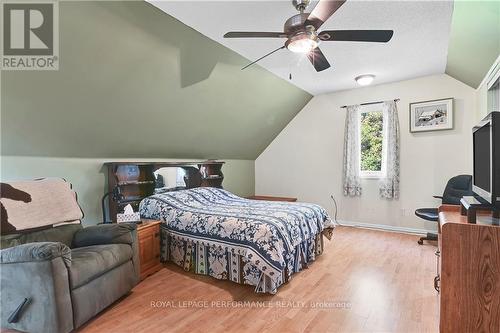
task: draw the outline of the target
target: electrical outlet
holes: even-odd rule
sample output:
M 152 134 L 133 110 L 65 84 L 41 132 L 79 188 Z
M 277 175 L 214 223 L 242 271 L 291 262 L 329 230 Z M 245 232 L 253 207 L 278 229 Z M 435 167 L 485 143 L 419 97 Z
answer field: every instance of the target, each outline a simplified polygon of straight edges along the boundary
M 405 217 L 409 217 L 412 216 L 413 213 L 411 209 L 409 208 L 401 208 L 401 216 Z

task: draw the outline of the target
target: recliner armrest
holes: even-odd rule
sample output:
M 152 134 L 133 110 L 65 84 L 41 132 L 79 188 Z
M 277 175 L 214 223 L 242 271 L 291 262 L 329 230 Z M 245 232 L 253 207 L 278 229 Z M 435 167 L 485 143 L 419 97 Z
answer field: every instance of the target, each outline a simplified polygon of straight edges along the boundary
M 68 246 L 58 242 L 32 242 L 0 250 L 1 282 L 0 287 L 2 311 L 0 313 L 2 329 L 13 329 L 17 331 L 47 333 L 57 332 L 62 333 L 73 331 L 73 310 L 70 292 L 68 270 L 71 266 L 71 251 Z M 26 297 L 32 300 L 18 316 L 16 322 L 9 322 L 9 317 Z
M 105 224 L 86 227 L 76 232 L 73 238 L 73 247 L 82 247 L 95 245 L 112 244 L 128 244 L 132 245 L 136 239 L 135 231 L 138 226 L 134 223 L 122 223 L 118 224 Z
M 32 242 L 4 249 L 0 251 L 0 264 L 7 264 L 28 262 L 41 261 L 46 261 L 61 257 L 67 266 L 69 266 L 71 262 L 71 251 L 69 247 L 62 243 L 56 242 Z

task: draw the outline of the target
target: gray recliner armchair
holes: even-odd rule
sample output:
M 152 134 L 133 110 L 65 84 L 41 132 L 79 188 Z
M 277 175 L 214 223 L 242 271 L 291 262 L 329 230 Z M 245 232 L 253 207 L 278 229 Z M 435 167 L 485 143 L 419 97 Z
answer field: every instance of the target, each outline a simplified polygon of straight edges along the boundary
M 69 332 L 79 327 L 108 306 L 129 292 L 139 282 L 139 258 L 136 225 L 127 223 L 98 225 L 83 228 L 80 223 L 71 223 L 58 226 L 39 228 L 35 231 L 2 235 L 0 256 L 1 274 L 1 327 L 27 332 Z

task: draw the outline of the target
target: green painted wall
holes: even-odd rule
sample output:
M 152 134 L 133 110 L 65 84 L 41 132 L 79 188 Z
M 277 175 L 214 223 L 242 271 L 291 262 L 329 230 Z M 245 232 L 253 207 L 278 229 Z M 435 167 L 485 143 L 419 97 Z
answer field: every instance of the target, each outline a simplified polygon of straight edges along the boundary
M 77 158 L 63 158 L 8 156 L 2 156 L 0 160 L 0 181 L 30 179 L 48 177 L 61 177 L 72 183 L 74 189 L 78 195 L 78 200 L 84 212 L 83 223 L 87 225 L 96 224 L 102 220 L 101 199 L 105 192 L 105 175 L 106 171 L 103 167 L 103 163 L 107 161 L 119 161 L 119 159 Z M 226 162 L 223 168 L 224 177 L 224 187 L 235 194 L 246 196 L 254 194 L 254 160 L 225 160 Z M 168 161 L 168 159 L 154 159 L 158 161 Z M 139 161 L 142 159 L 127 159 L 130 160 Z
M 500 1 L 454 1 L 454 8 L 448 54 L 446 73 L 451 76 L 467 84 L 472 87 L 477 88 L 489 69 L 500 53 Z
M 310 95 L 258 66 L 245 71 L 239 70 L 248 60 L 202 35 L 143 1 L 111 1 L 107 2 L 60 2 L 60 71 L 1 72 L 1 120 L 0 124 L 1 158 L 0 181 L 42 177 L 63 177 L 73 184 L 85 214 L 84 224 L 92 224 L 101 221 L 100 199 L 105 192 L 105 180 L 102 162 L 118 159 L 131 160 L 174 160 L 215 158 L 227 161 L 223 169 L 225 188 L 241 196 L 254 194 L 254 160 L 281 130 L 310 99 Z
M 143 1 L 121 1 L 87 2 L 60 2 L 60 71 L 33 71 L 1 72 L 1 147 L 3 155 L 100 158 L 124 158 L 128 157 L 161 158 L 169 157 L 186 158 L 255 159 L 280 131 L 311 98 L 309 94 L 258 66 L 243 71 L 239 70 L 248 60 L 204 36 Z

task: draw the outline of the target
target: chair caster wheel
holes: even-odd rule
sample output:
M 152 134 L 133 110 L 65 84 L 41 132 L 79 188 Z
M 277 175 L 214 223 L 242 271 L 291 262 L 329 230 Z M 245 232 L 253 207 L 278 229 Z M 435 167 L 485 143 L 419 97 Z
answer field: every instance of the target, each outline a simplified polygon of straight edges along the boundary
M 421 239 L 419 239 L 417 243 L 420 245 L 423 245 L 423 240 Z

